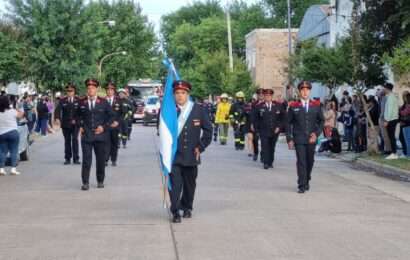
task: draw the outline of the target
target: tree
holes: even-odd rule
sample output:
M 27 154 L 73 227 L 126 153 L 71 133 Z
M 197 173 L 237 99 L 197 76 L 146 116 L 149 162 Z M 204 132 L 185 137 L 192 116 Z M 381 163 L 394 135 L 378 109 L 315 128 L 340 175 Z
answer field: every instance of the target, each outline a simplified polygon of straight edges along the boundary
M 231 17 L 233 21 L 233 25 L 235 32 L 233 35 L 234 44 L 233 45 L 235 54 L 244 59 L 246 55 L 246 47 L 245 36 L 255 29 L 260 28 L 272 28 L 273 22 L 271 17 L 267 16 L 265 9 L 263 4 L 257 3 L 249 5 L 244 1 L 237 0 L 232 3 L 230 7 L 230 11 Z
M 351 43 L 350 39 L 345 39 L 339 43 L 339 45 L 334 48 L 327 48 L 324 46 L 318 46 L 316 41 L 309 41 L 301 43 L 296 53 L 291 58 L 291 73 L 293 78 L 306 79 L 320 83 L 328 87 L 332 92 L 340 85 L 351 82 L 352 78 L 352 70 Z
M 367 103 L 365 97 L 366 90 L 373 88 L 382 77 L 384 77 L 384 73 L 380 71 L 381 67 L 376 59 L 372 60 L 369 60 L 370 55 L 363 55 L 370 53 L 366 52 L 366 47 L 362 44 L 367 41 L 362 41 L 363 37 L 369 36 L 369 31 L 364 30 L 364 33 L 360 31 L 360 15 L 359 17 L 360 0 L 354 0 L 353 5 L 351 31 L 352 59 L 353 72 L 352 77 L 352 85 L 356 93 L 360 97 L 367 120 L 370 126 L 368 130 L 368 154 L 375 154 L 379 153 L 377 138 L 378 138 L 378 132 L 370 115 Z M 370 76 L 375 76 L 375 78 L 369 77 Z M 378 72 L 381 74 L 373 74 Z
M 101 0 L 86 7 L 84 12 L 85 16 L 91 17 L 97 15 L 101 21 L 114 20 L 117 24 L 112 28 L 103 27 L 100 37 L 101 41 L 101 48 L 97 53 L 99 61 L 104 56 L 111 53 L 121 51 L 127 51 L 127 56 L 119 55 L 113 56 L 103 63 L 103 71 L 102 80 L 105 82 L 111 80 L 115 82 L 119 85 L 125 85 L 131 78 L 147 78 L 152 76 L 152 58 L 157 55 L 157 51 L 156 40 L 153 27 L 148 21 L 147 17 L 142 14 L 142 10 L 139 5 L 129 0 L 124 0 L 113 2 L 105 0 Z M 94 21 L 95 24 L 100 21 Z
M 195 26 L 200 24 L 203 19 L 211 17 L 223 17 L 224 13 L 219 3 L 219 1 L 215 0 L 207 0 L 203 2 L 198 1 L 194 1 L 192 5 L 189 5 L 182 7 L 178 10 L 168 15 L 163 16 L 161 19 L 161 32 L 163 39 L 163 43 L 168 54 L 171 55 L 168 46 L 171 39 L 171 35 L 177 31 L 177 28 L 183 24 L 190 24 Z
M 12 81 L 19 81 L 24 79 L 26 66 L 26 50 L 27 46 L 23 40 L 23 35 L 16 27 L 11 24 L 2 21 L 0 25 L 0 81 L 2 85 L 6 85 L 8 83 Z
M 252 86 L 250 76 L 242 59 L 235 57 L 235 66 L 233 74 L 229 70 L 229 66 L 226 27 L 225 19 L 222 17 L 210 17 L 202 20 L 201 24 L 195 25 L 185 23 L 179 26 L 171 37 L 168 45 L 176 64 L 179 66 L 182 76 L 193 83 L 195 87 L 192 93 L 193 96 L 202 97 L 219 94 L 226 92 L 233 94 L 234 90 L 241 89 L 247 92 Z
M 278 28 L 283 28 L 287 27 L 287 21 L 288 11 L 287 0 L 264 0 L 264 2 L 268 8 L 270 12 L 273 19 L 273 27 Z M 307 9 L 313 5 L 318 4 L 329 4 L 329 0 L 291 0 L 291 6 L 292 14 L 291 23 L 292 27 L 297 28 L 299 27 L 303 19 L 305 13 Z
M 84 0 L 10 0 L 12 11 L 10 17 L 15 25 L 23 31 L 26 38 L 28 49 L 29 72 L 35 82 L 39 83 L 44 89 L 55 91 L 61 90 L 67 82 L 75 82 L 78 86 L 83 87 L 84 79 L 91 76 L 98 77 L 97 65 L 103 56 L 120 50 L 127 51 L 128 56 L 111 56 L 103 65 L 102 81 L 113 80 L 119 85 L 125 85 L 131 78 L 148 77 L 153 75 L 154 65 L 152 58 L 159 54 L 157 49 L 156 40 L 152 25 L 148 23 L 147 18 L 141 14 L 141 8 L 130 0 L 121 0 L 113 2 L 106 0 L 102 0 L 86 4 Z M 110 28 L 103 23 L 108 20 L 116 20 L 116 28 Z M 159 62 L 154 64 L 158 67 Z
M 71 81 L 81 81 L 89 74 L 92 67 L 95 66 L 95 46 L 90 35 L 83 28 L 88 21 L 88 18 L 81 15 L 83 8 L 83 0 L 72 0 L 68 1 L 62 0 L 10 0 L 13 13 L 13 22 L 22 29 L 26 36 L 29 48 L 29 61 L 30 65 L 29 70 L 35 82 L 39 83 L 46 89 L 55 91 L 61 90 L 64 84 Z
M 410 38 L 407 38 L 401 45 L 395 48 L 394 48 L 393 52 L 391 56 L 387 55 L 385 57 L 386 62 L 391 66 L 394 73 L 394 74 L 402 79 L 404 79 L 404 83 L 409 87 L 410 87 Z

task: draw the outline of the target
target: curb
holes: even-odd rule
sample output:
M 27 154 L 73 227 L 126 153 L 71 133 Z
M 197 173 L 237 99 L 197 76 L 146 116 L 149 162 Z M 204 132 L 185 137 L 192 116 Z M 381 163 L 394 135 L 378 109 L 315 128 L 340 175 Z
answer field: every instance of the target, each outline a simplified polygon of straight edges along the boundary
M 373 171 L 377 174 L 383 176 L 394 179 L 403 181 L 410 182 L 410 171 L 383 164 L 369 160 L 361 159 L 363 158 L 359 158 L 353 163 L 356 165 L 362 168 Z
M 363 159 L 358 156 L 339 155 L 335 156 L 336 155 L 330 155 L 329 157 L 340 160 L 345 163 L 349 163 L 353 167 L 366 171 L 373 172 L 377 175 L 388 178 L 401 181 L 410 182 L 410 171 L 387 165 L 370 160 Z

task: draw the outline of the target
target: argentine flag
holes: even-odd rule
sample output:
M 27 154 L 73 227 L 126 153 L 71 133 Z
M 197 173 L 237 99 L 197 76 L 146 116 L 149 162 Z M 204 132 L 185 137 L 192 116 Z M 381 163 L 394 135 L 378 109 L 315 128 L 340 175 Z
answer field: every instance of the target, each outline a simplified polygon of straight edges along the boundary
M 161 107 L 159 128 L 160 140 L 160 156 L 163 175 L 167 178 L 171 171 L 174 158 L 177 149 L 178 135 L 178 124 L 176 104 L 174 99 L 173 90 L 172 86 L 174 81 L 180 79 L 178 74 L 173 63 L 169 59 L 165 59 L 163 63 L 168 69 L 168 73 Z

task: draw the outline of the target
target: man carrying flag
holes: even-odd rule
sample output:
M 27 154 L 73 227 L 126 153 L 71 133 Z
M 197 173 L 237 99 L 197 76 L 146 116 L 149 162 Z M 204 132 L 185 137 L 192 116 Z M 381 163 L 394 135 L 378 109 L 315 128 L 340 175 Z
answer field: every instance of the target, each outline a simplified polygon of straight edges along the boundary
M 212 141 L 212 125 L 207 114 L 201 106 L 191 101 L 189 96 L 192 86 L 186 81 L 176 80 L 173 84 L 173 89 L 175 100 L 177 106 L 178 124 L 178 138 L 177 147 L 172 166 L 172 170 L 170 174 L 170 184 L 171 212 L 173 216 L 172 222 L 177 223 L 181 223 L 181 217 L 178 211 L 183 210 L 183 218 L 191 218 L 195 191 L 196 187 L 196 180 L 198 173 L 198 166 L 200 163 L 200 155 Z

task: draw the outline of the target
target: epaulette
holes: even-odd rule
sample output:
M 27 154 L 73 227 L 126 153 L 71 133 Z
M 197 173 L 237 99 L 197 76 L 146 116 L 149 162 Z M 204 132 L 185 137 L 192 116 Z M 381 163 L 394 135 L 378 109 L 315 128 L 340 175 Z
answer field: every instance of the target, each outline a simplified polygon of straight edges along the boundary
M 79 96 L 78 99 L 80 103 L 84 103 L 87 102 L 88 98 L 87 100 L 87 96 Z
M 321 104 L 320 100 L 310 100 L 309 105 L 310 106 L 321 106 Z
M 295 108 L 298 107 L 302 107 L 302 105 L 303 107 L 302 102 L 298 101 L 293 101 L 289 103 L 289 107 Z

